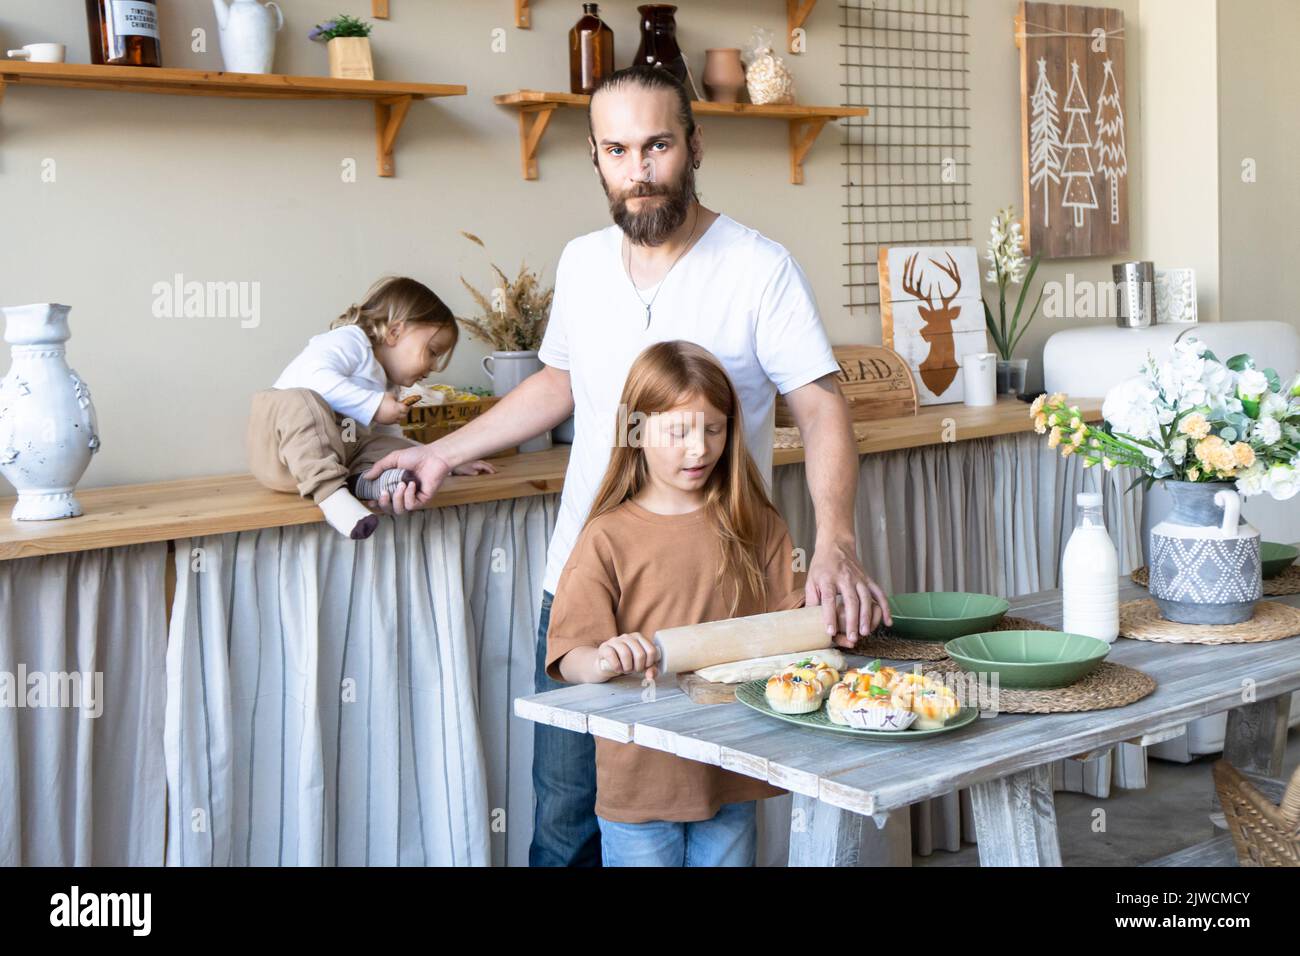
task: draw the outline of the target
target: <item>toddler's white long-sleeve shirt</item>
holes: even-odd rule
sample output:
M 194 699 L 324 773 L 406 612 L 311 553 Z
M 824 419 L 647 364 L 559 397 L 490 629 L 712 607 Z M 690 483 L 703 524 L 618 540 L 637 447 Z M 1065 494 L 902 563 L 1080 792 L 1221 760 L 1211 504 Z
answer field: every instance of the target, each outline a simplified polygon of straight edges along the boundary
M 391 386 L 366 334 L 357 325 L 346 325 L 312 337 L 301 353 L 289 363 L 272 387 L 279 389 L 307 388 L 319 393 L 334 411 L 364 426 L 370 426 L 386 392 Z

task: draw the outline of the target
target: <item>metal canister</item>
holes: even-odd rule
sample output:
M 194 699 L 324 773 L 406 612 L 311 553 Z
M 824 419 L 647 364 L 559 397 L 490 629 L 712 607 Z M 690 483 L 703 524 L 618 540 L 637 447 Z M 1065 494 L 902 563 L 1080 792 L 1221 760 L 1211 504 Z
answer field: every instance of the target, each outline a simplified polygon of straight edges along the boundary
M 1155 280 L 1154 264 L 1149 261 L 1132 261 L 1113 265 L 1113 274 L 1117 298 L 1116 322 L 1120 328 L 1148 328 L 1155 322 L 1155 304 L 1154 300 Z

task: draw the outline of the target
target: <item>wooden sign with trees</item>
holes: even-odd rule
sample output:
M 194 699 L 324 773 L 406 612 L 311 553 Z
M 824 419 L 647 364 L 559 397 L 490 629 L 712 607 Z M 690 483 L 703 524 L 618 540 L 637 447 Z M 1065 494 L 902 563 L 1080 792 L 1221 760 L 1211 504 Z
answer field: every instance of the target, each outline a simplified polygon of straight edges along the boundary
M 1016 37 L 1020 52 L 1025 233 L 1028 251 L 1049 258 L 1112 256 L 1129 251 L 1128 173 L 1123 14 L 1117 9 L 1023 1 L 1016 23 Z

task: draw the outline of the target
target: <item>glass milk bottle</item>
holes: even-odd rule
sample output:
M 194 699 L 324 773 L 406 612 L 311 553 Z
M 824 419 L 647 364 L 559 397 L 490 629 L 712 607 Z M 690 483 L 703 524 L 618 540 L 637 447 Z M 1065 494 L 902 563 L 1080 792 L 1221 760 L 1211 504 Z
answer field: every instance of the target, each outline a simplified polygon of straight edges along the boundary
M 1118 638 L 1118 555 L 1105 527 L 1102 510 L 1103 496 L 1099 493 L 1079 493 L 1077 497 L 1078 512 L 1077 523 L 1064 552 L 1062 567 L 1063 627 L 1064 632 L 1083 634 L 1113 643 Z

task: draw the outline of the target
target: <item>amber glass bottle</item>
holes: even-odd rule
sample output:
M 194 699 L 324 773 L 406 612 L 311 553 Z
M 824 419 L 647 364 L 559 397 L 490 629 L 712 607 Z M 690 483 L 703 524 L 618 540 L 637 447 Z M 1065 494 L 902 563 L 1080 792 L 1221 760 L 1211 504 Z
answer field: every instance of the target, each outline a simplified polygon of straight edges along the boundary
M 570 31 L 570 66 L 571 92 L 577 94 L 591 94 L 600 80 L 614 72 L 614 35 L 612 29 L 599 17 L 598 3 L 583 3 L 584 15 Z
M 96 64 L 155 67 L 162 67 L 157 0 L 86 0 L 91 61 Z

